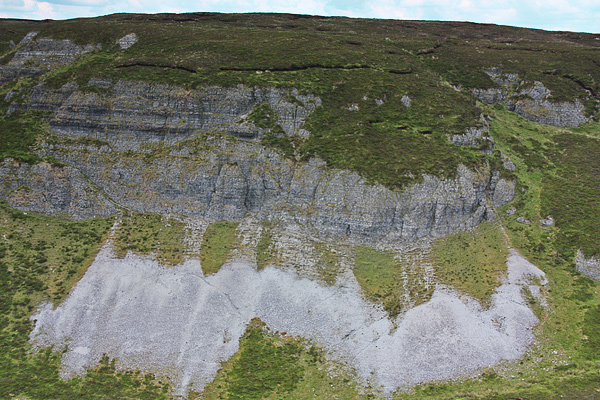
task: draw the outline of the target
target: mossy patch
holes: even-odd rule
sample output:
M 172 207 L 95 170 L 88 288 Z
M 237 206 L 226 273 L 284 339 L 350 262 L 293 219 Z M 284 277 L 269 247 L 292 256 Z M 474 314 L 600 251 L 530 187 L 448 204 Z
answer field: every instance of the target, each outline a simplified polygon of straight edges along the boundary
M 205 275 L 217 273 L 221 267 L 227 260 L 227 256 L 236 243 L 236 236 L 235 232 L 238 225 L 238 222 L 220 221 L 209 225 L 204 235 L 200 253 L 201 265 Z
M 355 250 L 355 265 L 353 272 L 366 297 L 370 300 L 382 304 L 392 319 L 410 308 L 428 301 L 433 293 L 433 287 L 428 284 L 422 270 L 417 266 L 411 266 L 399 260 L 393 252 L 379 250 L 368 246 L 357 246 Z
M 184 259 L 185 250 L 184 246 L 185 224 L 172 218 L 156 214 L 131 213 L 123 216 L 116 236 L 114 240 L 115 244 L 116 253 L 118 257 L 124 257 L 128 251 L 143 255 L 153 255 L 161 263 L 172 266 L 180 264 Z
M 48 132 L 48 125 L 42 120 L 45 113 L 41 112 L 31 111 L 26 113 L 18 111 L 13 113 L 8 116 L 4 115 L 0 115 L 0 161 L 10 157 L 11 158 L 33 164 L 43 161 L 43 159 L 35 154 L 34 147 L 37 143 L 37 139 Z
M 443 237 L 436 241 L 432 252 L 436 276 L 440 282 L 452 287 L 478 300 L 482 306 L 486 307 L 490 306 L 491 296 L 501 284 L 501 275 L 506 272 L 506 263 L 508 255 L 507 241 L 500 226 L 496 223 L 484 222 L 475 228 Z

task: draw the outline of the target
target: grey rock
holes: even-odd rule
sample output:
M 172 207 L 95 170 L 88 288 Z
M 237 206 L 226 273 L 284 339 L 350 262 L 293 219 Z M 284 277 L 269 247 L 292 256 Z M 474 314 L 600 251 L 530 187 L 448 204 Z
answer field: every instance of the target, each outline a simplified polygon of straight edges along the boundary
M 576 254 L 575 262 L 576 270 L 589 277 L 595 280 L 600 281 L 600 260 L 594 257 L 586 258 L 582 252 L 578 250 Z
M 491 199 L 492 203 L 495 207 L 499 207 L 511 201 L 514 197 L 515 190 L 516 186 L 516 182 L 513 180 L 509 180 L 504 178 L 500 178 L 498 172 L 494 172 L 490 181 Z
M 550 91 L 540 81 L 535 81 L 532 86 L 518 90 L 510 94 L 509 86 L 513 87 L 517 85 L 522 87 L 525 83 L 518 83 L 519 77 L 517 73 L 503 73 L 500 66 L 484 70 L 500 88 L 478 89 L 473 89 L 472 94 L 481 101 L 491 104 L 502 102 L 508 98 L 506 109 L 515 112 L 521 116 L 532 121 L 560 127 L 569 126 L 576 126 L 592 121 L 584 115 L 584 107 L 580 100 L 576 99 L 572 102 L 554 102 Z
M 9 49 L 13 49 L 16 45 L 13 40 L 10 40 L 9 43 Z
M 517 220 L 517 222 L 527 225 L 531 224 L 531 221 L 528 220 L 523 217 L 518 217 Z
M 19 46 L 24 46 L 28 44 L 37 36 L 39 32 L 35 31 L 34 32 L 30 32 L 25 35 L 23 39 L 19 42 Z
M 510 158 L 506 157 L 505 157 L 503 161 L 503 167 L 508 170 L 511 171 L 517 170 L 515 165 Z
M 551 216 L 547 216 L 546 219 L 541 219 L 539 222 L 541 226 L 546 227 L 550 227 L 554 225 L 554 221 L 552 217 Z
M 19 43 L 19 47 L 12 60 L 6 65 L 0 66 L 0 85 L 1 85 L 23 76 L 36 77 L 45 73 L 51 66 L 68 64 L 73 61 L 79 56 L 83 54 L 94 50 L 100 48 L 100 44 L 77 45 L 68 40 L 55 40 L 47 38 L 41 38 L 34 40 L 39 32 L 30 32 Z
M 464 134 L 448 136 L 449 141 L 456 145 L 462 146 L 479 147 L 484 154 L 492 154 L 494 146 L 493 138 L 489 134 L 489 124 L 485 117 L 482 114 L 480 120 L 482 125 L 478 127 L 470 127 L 466 129 Z
M 55 40 L 47 38 L 39 38 L 24 45 L 17 51 L 10 63 L 15 63 L 33 60 L 41 64 L 52 65 L 66 64 L 74 61 L 77 56 L 101 48 L 99 44 L 76 45 L 67 39 L 63 40 Z
M 19 109 L 36 109 L 54 111 L 54 115 L 49 119 L 51 130 L 56 133 L 73 137 L 90 136 L 108 141 L 113 148 L 120 150 L 140 150 L 143 143 L 163 143 L 170 145 L 186 139 L 199 131 L 221 132 L 245 139 L 259 138 L 269 130 L 254 126 L 247 118 L 255 107 L 266 102 L 275 111 L 279 125 L 288 136 L 306 136 L 307 132 L 301 128 L 306 118 L 322 101 L 313 95 L 302 95 L 296 89 L 254 88 L 241 85 L 235 88 L 207 87 L 200 90 L 190 90 L 168 85 L 126 81 L 120 81 L 112 86 L 109 80 L 96 80 L 89 83 L 108 89 L 106 94 L 79 92 L 75 84 L 68 84 L 57 90 L 47 89 L 41 84 L 30 91 L 28 101 L 23 104 L 11 104 L 9 112 Z
M 506 211 L 506 213 L 509 217 L 510 216 L 514 215 L 516 212 L 516 208 L 513 207 L 509 209 Z
M 488 104 L 494 104 L 502 102 L 506 99 L 508 94 L 508 90 L 499 88 L 495 88 L 483 89 L 474 88 L 471 93 L 478 99 Z
M 109 88 L 113 86 L 113 81 L 114 80 L 110 79 L 91 78 L 86 85 L 90 86 L 94 86 L 105 89 Z
M 357 173 L 328 169 L 318 158 L 305 163 L 288 160 L 273 150 L 264 148 L 256 139 L 263 131 L 244 119 L 259 104 L 267 102 L 275 112 L 287 135 L 307 135 L 301 128 L 307 115 L 321 104 L 317 97 L 299 94 L 296 89 L 265 89 L 240 86 L 233 88 L 208 87 L 193 91 L 172 86 L 120 81 L 114 84 L 97 80 L 90 82 L 107 88 L 106 95 L 79 92 L 76 84 L 68 84 L 57 90 L 46 89 L 42 83 L 29 91 L 29 101 L 21 105 L 10 104 L 9 112 L 22 108 L 55 111 L 49 120 L 52 133 L 69 138 L 83 137 L 105 140 L 108 146 L 41 144 L 40 156 L 52 156 L 79 171 L 96 187 L 116 204 L 135 211 L 175 214 L 212 220 L 238 220 L 250 213 L 263 220 L 289 221 L 311 227 L 320 235 L 342 237 L 360 241 L 374 241 L 385 238 L 410 241 L 429 236 L 439 236 L 475 226 L 484 218 L 494 218 L 488 202 L 497 207 L 511 200 L 515 183 L 492 177 L 488 171 L 472 171 L 461 165 L 454 180 L 424 175 L 423 181 L 397 192 L 378 185 L 367 184 Z M 67 193 L 56 194 L 64 200 L 58 208 L 76 212 Z M 79 214 L 79 219 L 101 212 L 96 210 Z M 32 202 L 22 206 L 40 210 L 41 205 Z M 165 151 L 153 152 L 151 146 L 159 143 Z M 31 186 L 25 173 L 21 184 Z M 287 101 L 293 95 L 297 101 Z
M 401 99 L 401 101 L 405 107 L 409 108 L 412 101 L 407 95 L 403 95 Z
M 498 67 L 494 67 L 483 71 L 491 77 L 494 82 L 502 86 L 506 86 L 517 83 L 519 78 L 518 74 L 514 73 L 503 73 L 502 68 Z
M 119 45 L 121 49 L 127 49 L 136 43 L 137 43 L 138 39 L 137 35 L 135 33 L 131 33 L 117 40 L 117 44 Z
M 79 171 L 71 167 L 54 167 L 45 163 L 33 165 L 17 162 L 7 158 L 0 165 L 0 177 L 3 183 L 0 189 L 0 197 L 7 200 L 10 206 L 20 210 L 37 212 L 57 216 L 68 216 L 74 219 L 87 219 L 98 216 L 108 216 L 117 213 L 116 207 L 100 194 L 97 189 L 90 185 Z
M 516 100 L 510 99 L 505 107 L 509 110 L 513 111 L 525 118 L 532 121 L 560 127 L 572 126 L 576 126 L 592 121 L 584 115 L 584 105 L 576 98 L 574 103 L 566 102 L 555 103 L 548 100 L 540 100 L 524 98 Z
M 39 32 L 30 32 L 20 41 L 18 50 L 13 58 L 8 64 L 0 66 L 0 85 L 24 76 L 35 77 L 42 75 L 47 72 L 50 67 L 57 65 L 62 65 L 67 64 L 75 60 L 80 55 L 100 48 L 100 44 L 90 44 L 82 46 L 73 43 L 69 40 L 55 40 L 46 38 L 34 39 Z
M 477 225 L 488 212 L 486 191 L 490 192 L 493 204 L 499 206 L 510 200 L 515 185 L 500 179 L 492 191 L 489 186 L 490 176 L 485 172 L 474 172 L 460 166 L 456 180 L 425 176 L 423 182 L 409 187 L 400 192 L 368 184 L 356 173 L 327 169 L 322 161 L 314 159 L 308 163 L 292 162 L 254 142 L 224 140 L 212 143 L 210 149 L 188 154 L 184 151 L 154 159 L 149 163 L 143 154 L 90 148 L 80 150 L 55 148 L 44 150 L 44 155 L 51 155 L 78 169 L 117 203 L 127 208 L 142 212 L 173 213 L 213 220 L 237 220 L 250 213 L 255 213 L 261 219 L 291 221 L 314 227 L 321 235 L 349 236 L 358 240 L 377 240 L 384 237 L 402 240 L 413 240 L 427 236 L 439 236 Z

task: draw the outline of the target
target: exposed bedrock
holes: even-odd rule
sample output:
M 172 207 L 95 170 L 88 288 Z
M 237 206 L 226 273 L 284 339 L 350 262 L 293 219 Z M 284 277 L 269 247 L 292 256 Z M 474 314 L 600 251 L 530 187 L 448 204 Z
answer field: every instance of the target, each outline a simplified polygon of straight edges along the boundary
M 81 92 L 73 82 L 58 89 L 46 89 L 43 83 L 30 90 L 27 100 L 23 104 L 12 103 L 9 112 L 19 109 L 35 109 L 53 111 L 48 120 L 55 137 L 42 145 L 40 155 L 54 157 L 78 170 L 117 204 L 136 211 L 179 214 L 211 220 L 239 220 L 248 213 L 255 213 L 261 219 L 289 220 L 313 227 L 319 234 L 348 236 L 373 240 L 382 238 L 412 240 L 427 236 L 439 236 L 477 225 L 483 218 L 490 217 L 488 203 L 499 206 L 511 200 L 514 192 L 514 182 L 496 179 L 492 182 L 490 170 L 472 171 L 460 165 L 454 180 L 425 175 L 421 182 L 399 191 L 368 183 L 354 172 L 329 169 L 318 159 L 303 163 L 284 158 L 278 153 L 264 147 L 256 140 L 269 129 L 257 127 L 249 116 L 258 106 L 267 104 L 273 118 L 287 135 L 306 135 L 303 124 L 307 116 L 321 103 L 319 98 L 290 89 L 265 89 L 240 86 L 233 88 L 209 87 L 198 90 L 188 90 L 167 85 L 93 79 L 88 84 L 102 88 L 106 93 Z M 77 208 L 71 208 L 68 213 L 85 219 L 90 213 L 77 215 Z
M 577 251 L 575 261 L 576 265 L 576 270 L 585 275 L 595 280 L 600 281 L 600 259 L 594 257 L 586 258 L 581 251 Z
M 252 111 L 259 105 L 267 103 L 274 113 L 272 117 L 288 136 L 308 134 L 301 127 L 307 117 L 321 102 L 318 97 L 301 94 L 295 89 L 259 88 L 240 85 L 234 88 L 210 86 L 197 90 L 191 90 L 169 85 L 127 81 L 113 82 L 109 80 L 91 79 L 88 85 L 100 87 L 108 92 L 103 94 L 79 91 L 76 83 L 69 83 L 58 89 L 47 89 L 43 83 L 30 90 L 28 100 L 22 104 L 12 103 L 9 109 L 9 113 L 19 109 L 37 109 L 54 112 L 49 119 L 51 131 L 63 135 L 92 137 L 107 141 L 115 150 L 138 150 L 143 142 L 174 144 L 200 131 L 220 132 L 247 139 L 259 138 L 268 129 L 255 126 L 249 118 Z
M 591 122 L 591 118 L 585 117 L 584 106 L 578 98 L 571 102 L 562 102 L 554 101 L 550 90 L 546 88 L 542 82 L 537 81 L 533 83 L 519 82 L 519 76 L 515 73 L 503 73 L 501 68 L 492 68 L 485 71 L 501 88 L 480 89 L 476 88 L 472 90 L 472 94 L 481 101 L 490 104 L 500 103 L 508 99 L 506 108 L 531 121 L 560 127 L 577 126 L 584 123 Z
M 238 220 L 248 213 L 256 213 L 259 218 L 289 220 L 316 228 L 322 234 L 345 235 L 374 239 L 384 237 L 411 240 L 430 235 L 438 236 L 477 225 L 488 213 L 488 196 L 492 196 L 494 205 L 499 206 L 511 200 L 514 192 L 514 182 L 495 179 L 494 192 L 489 192 L 491 177 L 488 171 L 472 171 L 463 166 L 459 167 L 455 180 L 424 175 L 423 181 L 400 191 L 392 191 L 380 185 L 368 184 L 354 172 L 327 169 L 324 163 L 315 159 L 307 163 L 293 162 L 255 143 L 242 141 L 231 143 L 225 140 L 220 149 L 193 156 L 178 155 L 155 158 L 150 165 L 143 155 L 101 151 L 53 150 L 48 153 L 78 169 L 118 204 L 137 211 L 163 213 L 174 213 L 213 220 Z
M 117 210 L 113 204 L 100 194 L 85 178 L 77 169 L 70 167 L 53 167 L 48 164 L 31 165 L 15 162 L 11 158 L 0 163 L 0 180 L 4 183 L 0 187 L 0 197 L 7 200 L 8 204 L 20 210 L 31 211 L 58 216 L 67 216 L 77 219 L 84 219 L 96 216 L 108 216 L 114 214 Z
M 67 39 L 63 40 L 56 40 L 48 38 L 37 38 L 38 32 L 30 32 L 20 42 L 13 58 L 8 64 L 0 66 L 0 85 L 23 76 L 35 77 L 47 72 L 48 67 L 58 65 L 67 64 L 75 60 L 78 56 L 100 48 L 99 44 L 78 45 Z

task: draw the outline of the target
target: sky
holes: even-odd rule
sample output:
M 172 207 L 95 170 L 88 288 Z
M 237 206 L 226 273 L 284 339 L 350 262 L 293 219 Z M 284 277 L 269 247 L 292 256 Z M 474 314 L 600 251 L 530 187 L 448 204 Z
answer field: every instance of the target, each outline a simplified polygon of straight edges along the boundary
M 420 20 L 465 21 L 554 30 L 600 33 L 600 0 L 379 0 L 375 1 L 357 0 L 163 0 L 0 0 L 0 18 L 52 19 L 65 19 L 79 17 L 89 17 L 122 12 L 138 13 L 183 12 L 277 12 L 331 16 L 346 16 L 351 17 Z

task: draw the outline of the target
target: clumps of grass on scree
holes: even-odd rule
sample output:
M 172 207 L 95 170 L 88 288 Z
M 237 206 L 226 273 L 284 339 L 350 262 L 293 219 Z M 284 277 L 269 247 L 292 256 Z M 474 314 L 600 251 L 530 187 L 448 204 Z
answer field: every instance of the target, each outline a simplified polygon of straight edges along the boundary
M 122 217 L 122 221 L 115 239 L 115 246 L 117 257 L 124 257 L 128 251 L 143 255 L 148 255 L 152 254 L 162 263 L 173 266 L 179 264 L 183 261 L 185 249 L 184 246 L 185 224 L 172 218 L 156 214 L 150 214 L 132 213 Z
M 314 398 L 327 399 L 335 398 L 344 399 L 365 399 L 371 397 L 359 394 L 350 374 L 339 369 L 338 365 L 326 360 L 323 351 L 301 338 L 288 336 L 285 332 L 273 332 L 256 317 L 249 324 L 244 335 L 240 340 L 239 350 L 219 371 L 213 382 L 206 387 L 200 398 L 208 400 L 225 399 L 233 400 L 272 399 L 310 399 Z M 335 365 L 339 370 L 332 372 Z M 191 398 L 196 398 L 192 393 Z
M 423 280 L 423 271 L 413 270 L 395 258 L 394 252 L 378 250 L 368 246 L 356 246 L 355 265 L 353 272 L 361 288 L 369 300 L 380 303 L 389 314 L 392 319 L 408 308 L 427 302 L 433 293 L 433 287 L 428 287 Z
M 506 239 L 499 225 L 492 222 L 483 222 L 478 227 L 437 239 L 432 251 L 436 276 L 440 282 L 455 288 L 459 291 L 469 295 L 478 300 L 482 306 L 486 307 L 490 305 L 491 296 L 497 287 L 501 285 L 501 276 L 506 270 L 506 263 L 508 255 L 508 251 Z
M 76 398 L 80 399 L 115 398 L 168 399 L 169 384 L 155 381 L 153 376 L 130 372 L 117 372 L 114 363 L 104 358 L 99 366 L 91 369 L 85 377 L 64 381 L 59 376 L 61 355 L 46 349 L 33 355 L 28 341 L 32 326 L 29 319 L 40 302 L 47 300 L 58 302 L 64 299 L 74 285 L 84 274 L 107 237 L 113 219 L 101 218 L 78 222 L 21 212 L 8 207 L 5 202 L 0 202 L 0 398 L 6 399 L 21 398 L 65 400 Z
M 236 236 L 235 231 L 239 223 L 226 221 L 221 221 L 209 225 L 204 235 L 200 253 L 201 263 L 202 268 L 205 275 L 217 273 L 223 264 L 227 261 L 227 257 L 236 242 Z
M 268 265 L 272 263 L 276 262 L 276 257 L 274 253 L 273 245 L 273 241 L 272 224 L 267 223 L 263 223 L 260 237 L 256 247 L 257 257 L 257 267 L 258 271 L 262 270 Z

